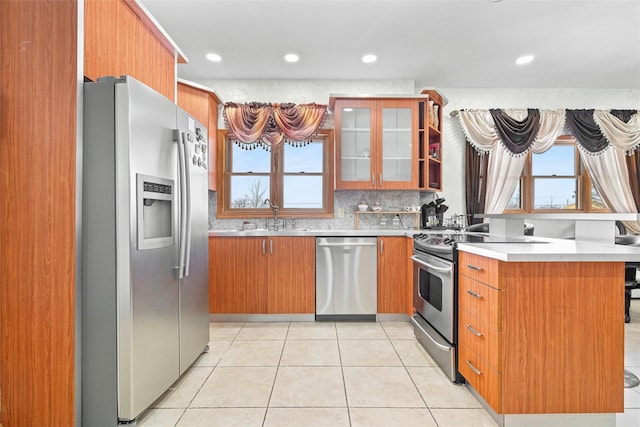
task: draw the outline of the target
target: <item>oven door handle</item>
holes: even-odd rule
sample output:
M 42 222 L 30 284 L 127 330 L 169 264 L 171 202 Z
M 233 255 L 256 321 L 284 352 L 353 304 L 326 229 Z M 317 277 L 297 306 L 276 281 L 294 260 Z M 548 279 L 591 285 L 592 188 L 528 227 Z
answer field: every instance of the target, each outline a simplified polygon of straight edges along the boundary
M 453 264 L 451 264 L 451 266 L 447 268 L 437 267 L 439 266 L 434 266 L 425 262 L 421 260 L 415 256 L 412 256 L 411 259 L 415 262 L 424 266 L 431 269 L 442 272 L 451 273 L 453 268 Z

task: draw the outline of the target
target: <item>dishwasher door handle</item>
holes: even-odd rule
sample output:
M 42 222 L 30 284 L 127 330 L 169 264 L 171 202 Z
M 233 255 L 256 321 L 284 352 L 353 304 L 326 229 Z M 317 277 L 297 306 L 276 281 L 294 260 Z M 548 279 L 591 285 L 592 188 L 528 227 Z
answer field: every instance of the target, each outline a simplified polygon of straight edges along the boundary
M 318 243 L 319 248 L 320 247 L 345 247 L 347 246 L 352 247 L 373 246 L 377 246 L 377 244 L 375 243 Z

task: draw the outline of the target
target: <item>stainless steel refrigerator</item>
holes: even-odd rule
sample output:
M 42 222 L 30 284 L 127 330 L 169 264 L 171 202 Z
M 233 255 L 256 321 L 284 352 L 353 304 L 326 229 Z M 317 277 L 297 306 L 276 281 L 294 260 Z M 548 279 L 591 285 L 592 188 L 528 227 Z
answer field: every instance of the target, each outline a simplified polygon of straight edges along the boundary
M 205 349 L 209 341 L 208 286 L 208 241 L 207 132 L 203 126 L 165 97 L 130 76 L 118 78 L 106 77 L 84 85 L 82 204 L 82 301 L 81 329 L 82 425 L 109 426 L 135 419 L 175 382 Z

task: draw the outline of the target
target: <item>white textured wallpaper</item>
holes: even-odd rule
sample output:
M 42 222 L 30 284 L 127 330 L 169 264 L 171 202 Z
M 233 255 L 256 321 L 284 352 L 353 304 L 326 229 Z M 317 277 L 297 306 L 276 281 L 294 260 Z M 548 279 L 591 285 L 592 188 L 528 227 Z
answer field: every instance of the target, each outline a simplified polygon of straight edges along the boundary
M 413 80 L 199 80 L 195 82 L 212 88 L 223 102 L 236 102 L 240 103 L 253 101 L 275 103 L 291 102 L 296 103 L 311 103 L 328 104 L 330 94 L 346 94 L 350 95 L 365 94 L 379 95 L 384 94 L 415 94 Z

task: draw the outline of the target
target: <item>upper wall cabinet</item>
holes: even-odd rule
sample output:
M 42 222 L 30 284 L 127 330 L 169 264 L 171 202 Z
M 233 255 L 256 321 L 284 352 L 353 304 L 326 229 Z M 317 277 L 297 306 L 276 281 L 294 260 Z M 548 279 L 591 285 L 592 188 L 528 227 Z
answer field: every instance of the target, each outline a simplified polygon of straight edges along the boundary
M 421 93 L 427 97 L 419 102 L 418 139 L 418 189 L 428 191 L 442 191 L 442 116 L 443 98 L 436 90 L 423 90 Z
M 136 0 L 117 0 L 113 1 L 87 0 L 84 4 L 84 75 L 94 81 L 103 76 L 113 76 L 130 75 L 159 92 L 169 99 L 175 101 L 176 84 L 175 63 L 186 63 L 186 59 L 180 50 Z
M 418 134 L 419 104 L 417 98 L 366 98 L 332 97 L 330 101 L 334 114 L 336 142 L 336 189 L 417 189 L 418 175 L 417 161 L 418 151 Z
M 218 129 L 218 109 L 221 102 L 217 95 L 210 89 L 185 80 L 179 80 L 177 86 L 177 104 L 186 111 L 192 115 L 206 127 L 208 131 L 208 158 L 209 190 L 217 191 L 216 169 L 217 165 L 216 161 Z

